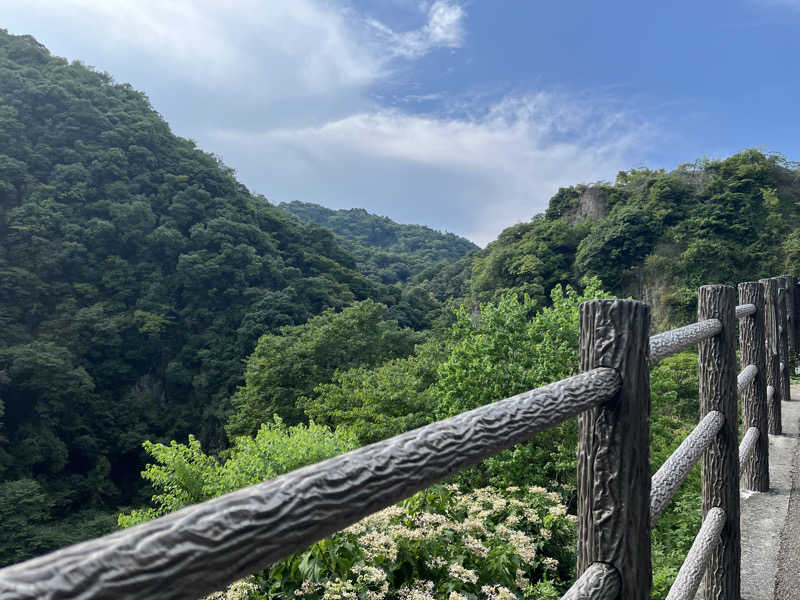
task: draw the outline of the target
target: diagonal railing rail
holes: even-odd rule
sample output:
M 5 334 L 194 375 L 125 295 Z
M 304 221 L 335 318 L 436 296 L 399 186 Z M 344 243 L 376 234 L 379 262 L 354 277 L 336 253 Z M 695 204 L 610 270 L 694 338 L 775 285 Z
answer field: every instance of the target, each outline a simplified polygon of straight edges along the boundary
M 739 477 L 750 490 L 769 490 L 768 433 L 780 433 L 780 401 L 788 398 L 788 377 L 800 347 L 798 285 L 792 277 L 783 277 L 739 284 L 737 307 L 734 287 L 704 285 L 699 292 L 699 322 L 649 337 L 649 307 L 632 299 L 588 301 L 580 306 L 581 374 L 482 407 L 184 509 L 130 529 L 79 544 L 0 570 L 0 599 L 195 599 L 305 548 L 316 541 L 547 428 L 577 416 L 579 420 L 578 515 L 578 578 L 563 599 L 648 599 L 651 579 L 650 530 L 694 466 L 703 457 L 703 524 L 667 599 L 693 598 L 704 575 L 706 597 L 739 600 Z M 649 474 L 649 366 L 693 345 L 699 345 L 701 420 L 652 478 Z M 738 441 L 738 397 L 742 399 L 743 440 Z M 742 369 L 736 366 L 737 323 Z

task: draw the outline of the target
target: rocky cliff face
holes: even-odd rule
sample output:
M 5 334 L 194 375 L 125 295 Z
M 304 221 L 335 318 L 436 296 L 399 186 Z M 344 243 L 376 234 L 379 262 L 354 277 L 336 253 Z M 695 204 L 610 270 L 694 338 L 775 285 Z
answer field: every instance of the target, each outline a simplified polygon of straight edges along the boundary
M 569 218 L 570 224 L 574 224 L 588 219 L 593 220 L 604 218 L 608 213 L 608 197 L 606 192 L 599 186 L 589 186 L 582 191 L 574 212 Z

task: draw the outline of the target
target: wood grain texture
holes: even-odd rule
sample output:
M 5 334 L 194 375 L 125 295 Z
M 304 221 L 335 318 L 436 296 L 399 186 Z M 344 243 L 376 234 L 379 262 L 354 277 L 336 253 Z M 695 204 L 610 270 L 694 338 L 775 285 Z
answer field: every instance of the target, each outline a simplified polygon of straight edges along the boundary
M 709 567 L 709 563 L 714 551 L 720 543 L 720 534 L 726 522 L 726 516 L 724 511 L 718 508 L 712 508 L 707 514 L 688 554 L 665 600 L 694 600 L 701 580 Z
M 777 310 L 779 282 L 774 278 L 759 280 L 764 286 L 764 295 L 765 303 L 764 310 L 766 379 L 768 388 L 772 389 L 773 393 L 767 403 L 768 423 L 768 433 L 778 435 L 782 434 L 781 402 L 782 387 L 780 383 L 780 365 L 778 329 L 778 314 Z
M 779 365 L 779 371 L 780 375 L 779 380 L 781 392 L 781 401 L 790 401 L 790 375 L 792 362 L 789 353 L 789 344 L 787 315 L 787 311 L 789 307 L 788 300 L 789 295 L 787 290 L 784 286 L 786 282 L 781 277 L 777 278 L 779 285 L 776 306 L 777 324 L 779 328 L 778 343 Z
M 619 597 L 620 583 L 619 573 L 610 565 L 603 563 L 594 563 L 589 566 L 560 600 L 615 600 Z
M 692 469 L 701 457 L 703 452 L 714 439 L 722 427 L 725 421 L 724 415 L 718 411 L 712 411 L 706 415 L 689 435 L 663 464 L 653 476 L 651 482 L 650 521 L 651 527 L 667 507 L 672 498 Z
M 0 597 L 18 600 L 103 599 L 196 600 L 297 551 L 456 472 L 596 405 L 617 399 L 622 377 L 613 368 L 599 368 L 450 418 L 292 472 L 262 483 L 189 507 L 133 528 L 83 543 L 0 570 Z
M 753 452 L 749 459 L 740 464 L 743 486 L 747 489 L 763 492 L 769 491 L 769 460 L 768 413 L 766 391 L 767 383 L 766 370 L 764 294 L 764 285 L 758 282 L 742 282 L 738 287 L 739 303 L 751 303 L 757 308 L 753 313 L 739 320 L 739 345 L 742 365 L 755 365 L 756 371 L 753 380 L 739 389 L 742 408 L 742 423 L 744 428 L 756 428 L 758 435 L 756 439 Z
M 649 361 L 652 366 L 661 360 L 696 344 L 700 341 L 717 334 L 721 329 L 721 322 L 712 319 L 691 324 L 652 336 L 649 340 Z
M 722 323 L 722 330 L 718 335 L 699 343 L 699 394 L 701 414 L 719 410 L 725 417 L 725 423 L 714 440 L 704 452 L 702 470 L 703 512 L 704 516 L 714 507 L 722 509 L 729 516 L 722 531 L 720 544 L 711 553 L 704 586 L 705 600 L 740 600 L 740 508 L 739 487 L 738 420 L 736 345 L 736 322 L 735 315 L 736 291 L 732 286 L 710 285 L 700 287 L 698 298 L 698 319 L 718 318 Z
M 621 597 L 630 600 L 649 600 L 651 584 L 651 543 L 649 523 L 650 476 L 649 465 L 649 431 L 650 397 L 648 358 L 650 309 L 645 303 L 629 300 L 596 300 L 580 305 L 580 366 L 582 371 L 602 367 L 614 368 L 622 376 L 622 386 L 617 396 L 604 404 L 581 414 L 578 421 L 578 573 L 582 573 L 594 562 L 607 563 L 615 567 L 621 578 Z
M 793 288 L 794 326 L 795 324 L 795 347 L 794 351 L 795 355 L 800 355 L 800 282 L 799 284 L 795 278 L 795 282 Z
M 795 309 L 794 305 L 796 280 L 793 276 L 787 275 L 783 275 L 778 278 L 781 280 L 782 286 L 786 291 L 785 299 L 786 309 L 787 351 L 787 365 L 789 365 L 789 376 L 793 375 L 797 364 L 796 347 L 796 340 L 797 330 L 795 318 Z

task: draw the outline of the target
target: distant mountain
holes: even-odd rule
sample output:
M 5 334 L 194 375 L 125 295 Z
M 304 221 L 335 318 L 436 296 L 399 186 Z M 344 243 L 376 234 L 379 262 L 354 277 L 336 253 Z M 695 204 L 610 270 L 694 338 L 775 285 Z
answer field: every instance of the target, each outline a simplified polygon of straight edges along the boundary
M 372 214 L 363 209 L 333 210 L 316 204 L 295 201 L 288 203 L 282 203 L 278 206 L 305 221 L 318 224 L 332 231 L 344 249 L 355 258 L 358 270 L 373 281 L 385 284 L 407 283 L 424 270 L 441 263 L 454 263 L 469 253 L 479 250 L 478 246 L 466 239 L 451 233 L 442 233 L 425 226 L 399 224 L 386 217 Z

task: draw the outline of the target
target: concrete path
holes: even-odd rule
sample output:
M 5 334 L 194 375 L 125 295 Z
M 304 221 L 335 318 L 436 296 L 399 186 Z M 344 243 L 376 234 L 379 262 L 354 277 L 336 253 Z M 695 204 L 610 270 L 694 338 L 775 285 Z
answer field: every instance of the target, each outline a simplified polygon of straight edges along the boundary
M 782 415 L 783 435 L 770 436 L 769 452 L 770 472 L 770 492 L 764 493 L 742 492 L 741 516 L 742 544 L 741 574 L 742 580 L 742 600 L 800 600 L 800 471 L 800 401 L 782 402 Z M 792 386 L 792 397 L 800 400 L 800 386 Z

